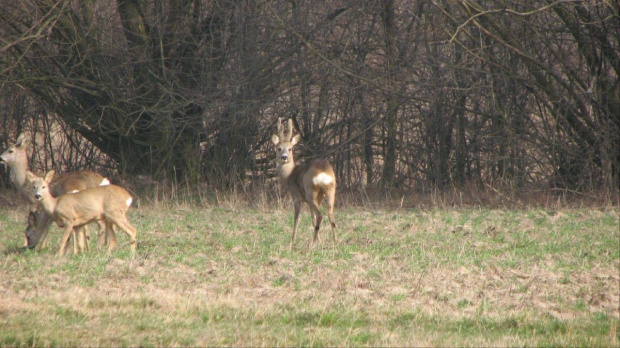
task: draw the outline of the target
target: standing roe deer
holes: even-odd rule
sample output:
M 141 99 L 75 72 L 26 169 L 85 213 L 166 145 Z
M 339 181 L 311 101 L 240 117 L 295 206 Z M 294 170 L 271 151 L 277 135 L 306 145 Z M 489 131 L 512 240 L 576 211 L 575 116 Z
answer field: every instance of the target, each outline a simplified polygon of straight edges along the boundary
M 320 208 L 323 198 L 327 196 L 328 214 L 332 229 L 332 240 L 336 242 L 335 223 L 333 212 L 336 190 L 336 178 L 332 167 L 326 160 L 315 160 L 298 165 L 294 164 L 293 147 L 300 141 L 300 134 L 292 136 L 293 128 L 292 120 L 288 119 L 288 131 L 285 137 L 281 118 L 279 118 L 277 125 L 278 134 L 272 134 L 272 141 L 275 146 L 277 164 L 276 168 L 282 184 L 290 193 L 294 202 L 294 223 L 291 244 L 292 248 L 295 238 L 302 201 L 308 203 L 312 214 L 314 229 L 313 244 L 319 240 L 319 230 L 322 219 Z
M 30 203 L 31 207 L 36 207 L 36 202 L 32 190 L 32 182 L 27 182 L 28 162 L 27 154 L 26 150 L 28 142 L 26 135 L 23 133 L 18 136 L 15 144 L 9 147 L 0 157 L 0 162 L 9 168 L 11 181 L 20 194 Z M 50 188 L 51 194 L 55 197 L 71 192 L 78 191 L 91 187 L 110 184 L 109 180 L 94 172 L 85 170 L 85 171 L 72 172 L 58 175 L 55 176 Z M 25 241 L 24 246 L 31 247 L 35 246 L 39 249 L 45 246 L 47 234 L 52 222 L 51 218 L 42 211 L 37 211 L 31 209 L 25 234 Z M 98 247 L 100 248 L 106 238 L 98 237 Z M 83 249 L 83 233 L 80 233 L 80 249 Z M 105 229 L 101 224 L 98 229 L 100 233 Z M 74 237 L 74 251 L 76 251 L 76 240 Z
M 75 193 L 62 195 L 56 198 L 51 195 L 49 184 L 54 176 L 54 169 L 46 174 L 44 178 L 32 177 L 34 196 L 40 208 L 46 212 L 59 227 L 64 228 L 64 233 L 62 237 L 58 254 L 60 256 L 64 255 L 66 243 L 74 229 L 95 221 L 103 220 L 106 227 L 106 235 L 108 239 L 108 252 L 112 251 L 116 243 L 116 238 L 113 228 L 114 224 L 129 235 L 130 240 L 131 252 L 135 254 L 136 246 L 136 230 L 127 222 L 126 214 L 133 200 L 130 194 L 124 189 L 115 185 L 98 186 L 86 189 Z

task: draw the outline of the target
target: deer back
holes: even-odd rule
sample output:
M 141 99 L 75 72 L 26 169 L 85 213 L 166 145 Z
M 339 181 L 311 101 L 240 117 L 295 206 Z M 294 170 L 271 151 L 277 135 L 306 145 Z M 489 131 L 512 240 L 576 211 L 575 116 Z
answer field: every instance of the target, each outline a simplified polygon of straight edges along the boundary
M 65 173 L 55 175 L 50 185 L 50 192 L 54 197 L 58 197 L 67 193 L 75 191 L 81 191 L 90 188 L 105 185 L 109 185 L 109 181 L 104 177 L 97 173 L 87 170 Z

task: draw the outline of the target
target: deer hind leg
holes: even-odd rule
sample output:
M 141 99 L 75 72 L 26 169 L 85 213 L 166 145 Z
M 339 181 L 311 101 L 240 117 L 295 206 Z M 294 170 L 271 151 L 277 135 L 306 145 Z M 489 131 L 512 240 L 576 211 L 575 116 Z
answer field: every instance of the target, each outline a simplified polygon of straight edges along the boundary
M 292 249 L 296 235 L 297 228 L 299 220 L 300 213 L 301 207 L 301 200 L 299 199 L 295 199 L 294 204 L 294 223 L 292 236 L 291 243 L 291 247 Z
M 78 227 L 74 228 L 72 235 L 73 243 L 73 250 L 74 254 L 78 254 L 84 250 L 84 226 L 80 226 L 82 227 Z
M 313 243 L 319 242 L 319 232 L 320 226 L 322 219 L 322 215 L 320 211 L 320 203 L 323 198 L 323 192 L 313 193 L 311 198 L 309 196 L 308 202 L 312 214 L 314 231 Z
M 102 220 L 98 220 L 97 223 L 98 228 L 97 235 L 97 250 L 100 251 L 102 250 L 103 246 L 107 244 L 106 227 L 105 222 Z
M 330 188 L 330 189 L 327 194 L 328 212 L 328 217 L 329 219 L 331 224 L 332 236 L 333 241 L 336 242 L 336 237 L 335 230 L 336 226 L 334 216 L 335 193 L 335 189 L 334 187 Z
M 75 229 L 73 231 L 69 241 L 67 242 L 71 241 L 73 245 L 73 254 L 76 255 L 79 253 L 78 246 L 78 242 L 77 233 Z M 68 246 L 67 247 L 68 249 Z
M 83 241 L 83 247 L 82 252 L 88 251 L 89 253 L 90 249 L 90 228 L 86 226 L 84 228 L 84 232 L 82 237 Z
M 79 253 L 84 253 L 84 252 L 89 250 L 89 237 L 88 228 L 85 224 L 84 226 L 78 227 L 74 229 L 74 252 L 75 254 L 75 249 L 76 241 L 79 251 Z
M 113 227 L 113 222 L 111 221 L 106 220 L 105 222 L 106 230 L 105 232 L 106 240 L 108 248 L 108 253 L 112 252 L 116 244 L 116 236 Z
M 137 232 L 136 232 L 135 228 L 130 225 L 125 216 L 121 215 L 117 216 L 108 216 L 107 219 L 111 221 L 121 229 L 129 236 L 130 240 L 130 246 L 132 254 L 136 252 L 136 236 Z M 112 226 L 109 227 L 112 228 Z
M 83 251 L 84 248 L 83 243 L 83 238 L 81 238 L 83 235 L 83 227 L 75 227 L 71 232 L 71 233 L 65 243 L 65 251 L 62 253 L 64 254 L 70 246 L 72 243 L 73 249 L 73 254 L 76 255 Z
M 97 221 L 98 226 L 97 241 L 97 251 L 101 251 L 105 245 L 108 245 L 108 238 L 109 240 L 107 226 L 103 220 L 98 220 L 100 221 Z
M 90 251 L 90 229 L 86 224 L 83 228 L 83 234 L 81 235 L 82 239 L 80 240 L 81 244 L 82 247 L 81 252 L 88 251 Z

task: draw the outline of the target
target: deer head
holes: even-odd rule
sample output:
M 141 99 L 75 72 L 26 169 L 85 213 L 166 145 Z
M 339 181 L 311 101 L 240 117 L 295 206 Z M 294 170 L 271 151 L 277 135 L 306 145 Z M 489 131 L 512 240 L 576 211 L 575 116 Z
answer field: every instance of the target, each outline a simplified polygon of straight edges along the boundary
M 276 158 L 280 165 L 294 162 L 293 152 L 293 148 L 300 140 L 300 135 L 298 134 L 293 137 L 292 134 L 293 130 L 293 126 L 292 119 L 288 119 L 288 129 L 286 135 L 285 134 L 281 118 L 278 118 L 277 129 L 278 133 L 272 135 L 272 142 L 274 143 L 276 152 Z
M 28 144 L 28 140 L 26 134 L 22 132 L 18 137 L 15 144 L 9 147 L 5 152 L 0 155 L 0 163 L 14 170 L 13 167 L 16 165 L 20 165 L 27 166 L 27 160 L 26 149 Z

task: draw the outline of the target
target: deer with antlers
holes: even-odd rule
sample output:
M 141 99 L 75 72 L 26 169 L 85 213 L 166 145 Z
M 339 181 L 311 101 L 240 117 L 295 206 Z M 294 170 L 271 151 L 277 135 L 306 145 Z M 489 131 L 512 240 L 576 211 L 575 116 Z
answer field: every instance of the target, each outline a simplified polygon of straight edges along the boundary
M 18 137 L 15 144 L 9 147 L 5 152 L 0 155 L 0 163 L 9 168 L 11 181 L 20 194 L 30 203 L 31 207 L 28 222 L 28 226 L 25 232 L 25 241 L 24 246 L 31 247 L 36 246 L 38 250 L 46 245 L 46 238 L 52 222 L 51 218 L 43 211 L 35 209 L 36 203 L 33 193 L 32 181 L 28 181 L 28 164 L 27 149 L 28 141 L 26 134 L 22 133 Z M 90 187 L 110 184 L 109 180 L 97 173 L 86 170 L 82 171 L 72 172 L 56 175 L 50 185 L 50 189 L 52 196 L 56 197 L 76 191 L 80 191 Z M 84 251 L 84 239 L 89 238 L 85 228 L 79 230 L 79 247 L 80 251 Z M 98 248 L 101 248 L 105 242 L 105 238 L 99 236 L 98 241 Z M 74 237 L 74 252 L 77 253 L 78 241 Z M 104 228 L 100 224 L 99 228 L 100 234 Z M 88 249 L 88 242 L 85 247 Z
M 298 165 L 294 163 L 293 148 L 300 140 L 300 134 L 292 136 L 293 130 L 292 118 L 288 120 L 288 129 L 286 135 L 282 124 L 282 119 L 278 118 L 277 133 L 272 135 L 272 141 L 275 146 L 276 158 L 276 169 L 282 184 L 290 193 L 294 202 L 294 223 L 291 242 L 291 247 L 293 246 L 296 234 L 302 202 L 306 202 L 310 208 L 313 220 L 314 230 L 313 244 L 319 240 L 319 230 L 322 219 L 320 208 L 321 203 L 325 197 L 328 207 L 328 216 L 331 223 L 333 241 L 336 242 L 335 227 L 335 222 L 333 213 L 336 193 L 336 179 L 332 166 L 325 160 L 314 160 Z

